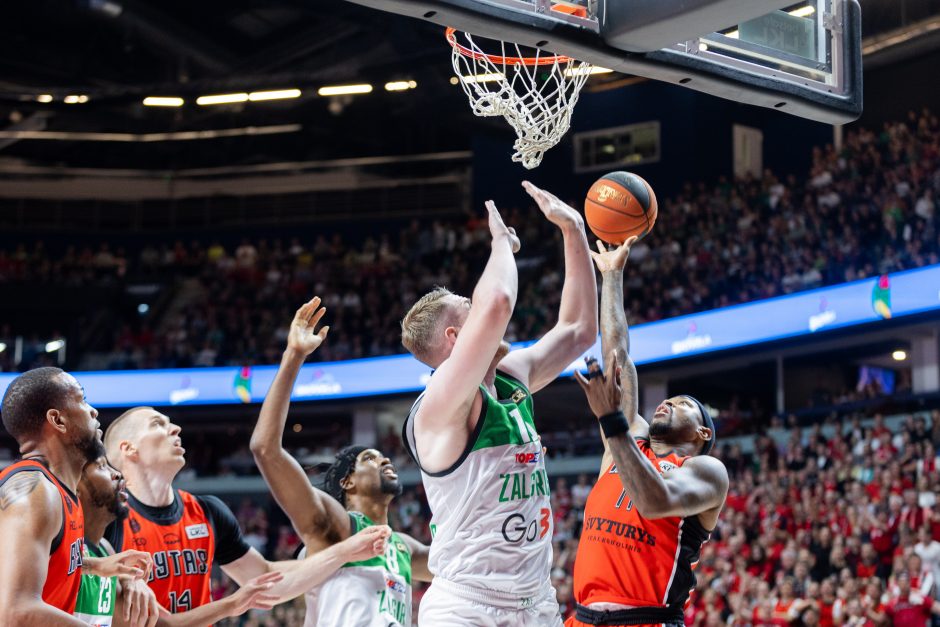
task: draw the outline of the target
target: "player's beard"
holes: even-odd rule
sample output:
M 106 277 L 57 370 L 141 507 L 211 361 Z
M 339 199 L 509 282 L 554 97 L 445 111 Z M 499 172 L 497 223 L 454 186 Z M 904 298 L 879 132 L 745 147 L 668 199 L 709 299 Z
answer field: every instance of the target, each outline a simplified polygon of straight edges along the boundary
M 400 496 L 403 491 L 403 487 L 398 479 L 393 479 L 382 476 L 380 480 L 380 493 L 387 495 Z
M 649 428 L 648 432 L 650 436 L 659 439 L 665 439 L 672 434 L 673 431 L 671 418 L 664 420 L 654 419 L 649 424 Z
M 117 490 L 110 489 L 105 491 L 92 490 L 89 496 L 94 507 L 104 509 L 114 516 L 117 521 L 123 521 L 129 514 L 129 508 L 126 502 L 122 501 Z
M 73 440 L 74 446 L 84 455 L 85 463 L 91 463 L 106 455 L 106 450 L 104 444 L 98 439 L 97 430 L 94 430 L 86 436 Z

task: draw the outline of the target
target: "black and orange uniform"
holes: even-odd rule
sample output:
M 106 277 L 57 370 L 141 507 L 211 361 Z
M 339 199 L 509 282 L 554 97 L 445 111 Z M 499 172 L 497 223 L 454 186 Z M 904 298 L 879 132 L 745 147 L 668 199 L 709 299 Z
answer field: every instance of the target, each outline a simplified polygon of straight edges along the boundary
M 63 517 L 61 527 L 51 544 L 46 578 L 41 597 L 45 603 L 70 614 L 74 612 L 81 581 L 84 537 L 84 519 L 80 501 L 69 489 L 62 485 L 46 466 L 34 460 L 22 460 L 0 471 L 0 487 L 15 474 L 23 472 L 40 472 L 55 486 L 61 496 Z
M 116 551 L 134 549 L 150 553 L 153 560 L 153 568 L 148 584 L 155 594 L 157 601 L 171 613 L 181 613 L 211 602 L 210 585 L 212 564 L 225 565 L 245 555 L 250 549 L 241 534 L 236 518 L 229 508 L 214 496 L 196 496 L 181 490 L 174 490 L 174 502 L 167 507 L 151 507 L 142 503 L 129 493 L 130 514 L 122 523 L 114 523 L 107 529 L 106 536 Z
M 597 482 L 586 501 L 583 527 L 574 569 L 574 590 L 577 606 L 576 615 L 568 620 L 567 627 L 594 625 L 684 625 L 683 611 L 695 582 L 693 571 L 699 557 L 701 546 L 709 538 L 709 531 L 703 528 L 697 517 L 669 517 L 651 520 L 640 515 L 620 481 L 616 465 L 612 465 Z M 679 467 L 690 457 L 681 457 L 673 453 L 660 457 L 652 451 L 648 440 L 637 438 L 637 445 L 661 474 Z

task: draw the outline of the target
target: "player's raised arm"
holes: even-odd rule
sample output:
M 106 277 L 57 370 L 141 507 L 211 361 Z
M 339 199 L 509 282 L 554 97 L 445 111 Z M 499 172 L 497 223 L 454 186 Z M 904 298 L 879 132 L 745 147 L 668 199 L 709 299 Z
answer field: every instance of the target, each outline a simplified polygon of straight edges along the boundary
M 720 509 L 726 497 L 729 483 L 727 471 L 721 461 L 707 455 L 693 456 L 679 467 L 662 473 L 640 449 L 634 437 L 629 434 L 629 424 L 622 409 L 624 392 L 621 382 L 622 371 L 615 351 L 608 355 L 604 376 L 586 380 L 578 374 L 577 379 L 586 394 L 593 413 L 599 418 L 613 460 L 619 468 L 618 476 L 637 510 L 644 518 L 653 519 L 678 516 L 684 518 Z M 712 433 L 703 426 L 698 426 L 698 435 L 711 437 Z M 687 397 L 682 397 L 689 405 L 688 410 L 693 411 L 693 401 Z M 675 411 L 673 400 L 668 400 L 670 410 Z M 699 442 L 691 440 L 697 447 Z
M 465 426 L 473 400 L 498 351 L 513 311 L 517 295 L 518 279 L 514 255 L 519 249 L 520 244 L 514 230 L 505 225 L 494 203 L 486 201 L 492 238 L 489 260 L 475 288 L 470 303 L 462 298 L 460 306 L 470 309 L 463 324 L 456 320 L 444 330 L 447 341 L 454 345 L 451 354 L 439 365 L 431 378 L 415 418 L 416 432 L 435 432 L 450 429 L 455 426 Z
M 523 185 L 547 219 L 561 230 L 564 242 L 565 276 L 560 305 L 558 322 L 535 344 L 525 349 L 514 351 L 501 362 L 500 367 L 527 385 L 532 393 L 549 384 L 571 363 L 594 343 L 598 332 L 596 283 L 583 221 L 578 212 L 552 194 L 525 181 Z
M 83 622 L 43 601 L 42 596 L 47 574 L 50 547 L 62 524 L 62 502 L 55 488 L 38 472 L 21 472 L 7 480 L 0 488 L 0 552 L 3 562 L 0 572 L 0 625 L 82 627 Z
M 256 462 L 280 507 L 285 511 L 302 540 L 313 549 L 322 548 L 329 535 L 332 542 L 349 536 L 349 519 L 343 507 L 331 497 L 311 486 L 307 476 L 299 463 L 283 448 L 282 441 L 290 403 L 290 397 L 295 381 L 306 358 L 315 351 L 327 336 L 330 327 L 325 326 L 315 331 L 325 312 L 319 297 L 315 297 L 297 310 L 290 327 L 287 345 L 278 371 L 263 403 L 257 424 L 251 438 L 250 447 Z

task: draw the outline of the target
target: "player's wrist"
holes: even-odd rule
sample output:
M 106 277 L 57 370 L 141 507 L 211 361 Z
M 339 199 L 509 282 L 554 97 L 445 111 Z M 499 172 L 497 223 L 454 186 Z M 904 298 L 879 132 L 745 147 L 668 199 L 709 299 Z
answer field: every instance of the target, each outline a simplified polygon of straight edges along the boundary
M 604 434 L 605 438 L 609 439 L 615 437 L 626 434 L 629 430 L 629 424 L 623 411 L 619 409 L 599 417 L 598 421 Z
M 289 363 L 302 362 L 310 355 L 299 348 L 288 346 L 285 350 L 282 357 L 282 361 Z

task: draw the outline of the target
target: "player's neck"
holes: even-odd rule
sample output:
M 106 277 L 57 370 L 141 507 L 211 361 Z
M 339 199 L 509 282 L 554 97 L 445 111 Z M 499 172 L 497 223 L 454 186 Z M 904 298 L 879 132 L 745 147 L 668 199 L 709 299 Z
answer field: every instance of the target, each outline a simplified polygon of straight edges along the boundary
M 100 544 L 102 538 L 106 528 L 115 518 L 114 514 L 101 508 L 93 507 L 83 508 L 84 518 L 84 537 L 86 542 L 96 545 Z
M 694 456 L 696 453 L 696 445 L 693 443 L 678 443 L 665 440 L 650 436 L 650 449 L 657 455 L 663 456 L 674 453 L 681 457 Z
M 372 521 L 376 525 L 388 525 L 388 512 L 390 499 L 379 499 L 361 498 L 353 496 L 348 498 L 347 507 L 348 511 L 354 511 L 362 513 Z
M 125 471 L 126 488 L 132 493 L 135 499 L 150 507 L 165 507 L 171 505 L 174 500 L 174 492 L 172 486 L 172 482 L 178 471 L 145 469 L 135 466 L 128 466 Z

